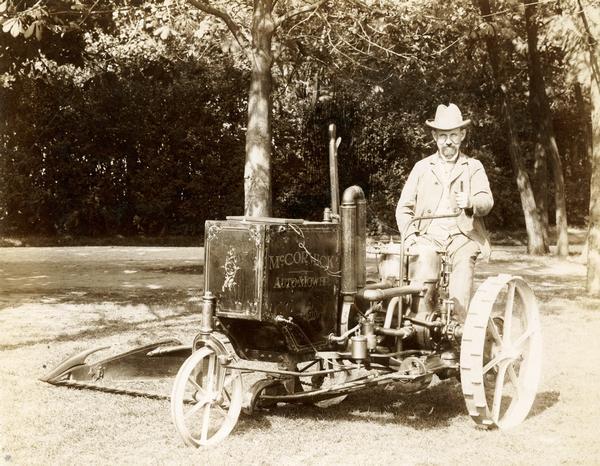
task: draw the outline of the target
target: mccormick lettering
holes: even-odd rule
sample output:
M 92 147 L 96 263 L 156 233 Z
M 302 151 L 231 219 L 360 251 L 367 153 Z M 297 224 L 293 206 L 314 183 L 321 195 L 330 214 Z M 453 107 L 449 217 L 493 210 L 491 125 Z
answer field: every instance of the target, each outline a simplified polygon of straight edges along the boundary
M 269 256 L 269 269 L 271 270 L 278 269 L 284 266 L 315 264 L 325 269 L 335 269 L 335 256 L 314 254 L 312 254 L 312 259 L 306 251 L 297 251 L 296 252 L 279 255 L 273 255 Z

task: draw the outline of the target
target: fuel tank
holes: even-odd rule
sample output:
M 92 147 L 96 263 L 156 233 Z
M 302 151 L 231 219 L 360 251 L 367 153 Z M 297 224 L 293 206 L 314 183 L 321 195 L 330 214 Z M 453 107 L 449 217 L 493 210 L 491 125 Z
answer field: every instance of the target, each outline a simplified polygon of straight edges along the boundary
M 340 290 L 340 243 L 339 224 L 326 222 L 311 222 L 295 219 L 229 217 L 224 221 L 207 221 L 205 247 L 205 288 L 216 296 L 216 315 L 222 331 L 228 335 L 239 355 L 246 359 L 281 361 L 282 355 L 292 353 L 311 353 L 328 347 L 327 335 L 336 331 Z

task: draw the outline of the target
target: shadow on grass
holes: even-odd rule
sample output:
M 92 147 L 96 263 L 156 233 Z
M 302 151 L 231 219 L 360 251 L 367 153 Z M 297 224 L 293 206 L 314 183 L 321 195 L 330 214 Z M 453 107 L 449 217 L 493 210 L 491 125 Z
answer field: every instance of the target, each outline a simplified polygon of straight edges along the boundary
M 545 315 L 561 314 L 565 307 L 564 301 L 568 301 L 571 306 L 583 309 L 597 307 L 600 301 L 586 296 L 585 277 L 575 273 L 562 273 L 556 267 L 557 259 L 550 258 L 556 263 L 548 265 L 539 261 L 526 262 L 522 261 L 515 262 L 500 260 L 494 261 L 494 269 L 483 271 L 477 274 L 475 287 L 475 291 L 486 278 L 496 275 L 501 272 L 511 274 L 522 277 L 532 289 L 540 305 L 540 314 Z
M 83 290 L 79 288 L 64 289 L 59 291 L 37 290 L 28 290 L 26 295 L 13 295 L 4 302 L 0 301 L 0 310 L 18 305 L 40 303 L 58 305 L 63 304 L 84 305 L 95 304 L 99 306 L 108 303 L 119 306 L 135 305 L 160 306 L 186 305 L 192 297 L 199 299 L 202 294 L 202 288 L 199 284 L 198 288 L 182 289 L 164 289 L 160 290 L 140 288 L 122 289 Z
M 144 272 L 163 273 L 188 274 L 202 275 L 204 272 L 204 264 L 198 264 L 196 265 L 173 266 L 155 267 L 144 267 L 143 270 Z
M 0 236 L 0 247 L 71 247 L 78 246 L 113 247 L 117 246 L 128 247 L 152 247 L 156 246 L 165 247 L 201 247 L 203 243 L 203 239 L 201 235 L 185 236 L 166 235 L 160 236 L 128 235 L 96 236 L 91 237 L 87 236 L 56 235 L 54 236 L 18 236 L 12 237 Z
M 459 383 L 453 380 L 444 382 L 417 393 L 406 393 L 381 387 L 375 388 L 368 388 L 363 391 L 351 394 L 341 404 L 326 408 L 320 408 L 310 404 L 290 404 L 280 405 L 267 411 L 257 411 L 251 416 L 242 416 L 235 431 L 242 432 L 268 428 L 271 424 L 269 420 L 270 416 L 280 416 L 293 419 L 315 418 L 324 421 L 363 421 L 383 425 L 404 425 L 419 430 L 442 429 L 448 427 L 453 418 L 467 413 Z
M 28 346 L 43 344 L 57 343 L 75 341 L 89 339 L 100 339 L 129 331 L 136 327 L 151 323 L 157 324 L 158 321 L 164 329 L 171 326 L 169 324 L 189 315 L 197 314 L 197 310 L 185 307 L 180 313 L 164 317 L 147 319 L 133 322 L 126 322 L 116 319 L 100 319 L 94 322 L 94 327 L 80 331 L 76 333 L 56 335 L 50 338 L 41 338 L 19 342 L 20 343 L 0 345 L 0 351 L 8 350 L 12 350 Z
M 546 391 L 537 394 L 535 400 L 528 417 L 533 417 L 538 415 L 542 413 L 556 404 L 560 399 L 560 392 L 556 391 Z
M 394 425 L 402 425 L 418 430 L 446 429 L 457 416 L 468 416 L 460 385 L 456 380 L 450 380 L 416 393 L 407 393 L 381 388 L 369 389 L 349 395 L 343 403 L 327 408 L 320 408 L 310 404 L 288 404 L 265 410 L 258 410 L 250 416 L 242 415 L 236 427 L 236 432 L 249 432 L 266 429 L 271 426 L 270 417 L 279 416 L 294 419 L 314 418 L 323 421 L 364 421 L 385 426 Z M 555 405 L 560 400 L 560 393 L 556 391 L 547 391 L 538 394 L 528 417 L 534 417 Z

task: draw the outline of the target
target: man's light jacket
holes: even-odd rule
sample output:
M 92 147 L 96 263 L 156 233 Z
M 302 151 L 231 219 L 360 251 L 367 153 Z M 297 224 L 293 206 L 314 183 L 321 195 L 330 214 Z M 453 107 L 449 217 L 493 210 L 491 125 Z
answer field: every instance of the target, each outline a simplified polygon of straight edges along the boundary
M 458 158 L 450 179 L 450 193 L 455 193 L 461 190 L 469 194 L 472 207 L 462 211 L 456 220 L 460 232 L 479 244 L 482 255 L 485 260 L 489 259 L 490 251 L 489 237 L 482 218 L 489 213 L 494 203 L 487 176 L 480 161 L 469 157 L 461 153 Z M 400 231 L 404 232 L 410 220 L 415 216 L 428 216 L 436 214 L 444 191 L 444 181 L 446 177 L 444 163 L 437 153 L 416 163 L 411 172 L 402 191 L 396 210 L 396 218 Z M 407 236 L 414 233 L 425 234 L 432 220 L 422 220 L 414 223 L 406 232 Z M 454 211 L 459 212 L 452 194 L 450 202 Z

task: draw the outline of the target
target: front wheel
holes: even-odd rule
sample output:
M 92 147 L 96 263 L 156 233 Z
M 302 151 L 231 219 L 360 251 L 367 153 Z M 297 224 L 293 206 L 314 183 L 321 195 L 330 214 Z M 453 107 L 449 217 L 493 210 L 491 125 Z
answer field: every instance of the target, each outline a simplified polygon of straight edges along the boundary
M 522 422 L 528 414 L 534 401 L 541 372 L 542 344 L 538 305 L 531 289 L 521 278 L 507 275 L 501 275 L 487 279 L 478 289 L 471 303 L 465 323 L 461 345 L 460 367 L 462 390 L 469 413 L 476 423 L 488 426 L 495 425 L 502 429 L 512 427 Z
M 243 391 L 241 375 L 239 371 L 228 369 L 219 362 L 219 354 L 217 350 L 206 345 L 194 352 L 182 365 L 176 377 L 171 396 L 171 411 L 173 420 L 179 433 L 186 444 L 195 447 L 213 445 L 225 439 L 235 427 L 242 405 Z

